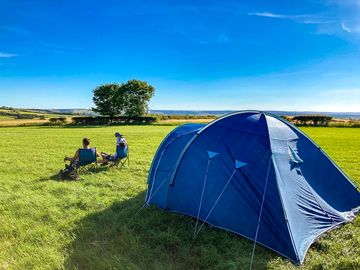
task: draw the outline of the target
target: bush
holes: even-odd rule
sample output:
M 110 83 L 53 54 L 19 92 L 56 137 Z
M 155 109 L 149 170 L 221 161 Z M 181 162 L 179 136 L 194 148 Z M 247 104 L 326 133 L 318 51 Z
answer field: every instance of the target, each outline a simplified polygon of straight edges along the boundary
M 49 121 L 51 124 L 65 124 L 66 122 L 66 118 L 64 117 L 60 117 L 56 118 L 50 118 Z
M 285 120 L 289 122 L 292 122 L 292 117 L 283 115 L 280 116 L 280 117 Z
M 97 117 L 73 117 L 72 119 L 72 123 L 76 125 L 98 125 L 119 124 L 150 124 L 156 121 L 158 119 L 155 117 L 150 116 L 138 117 L 130 117 L 126 116 L 112 117 L 99 116 Z
M 158 120 L 175 120 L 192 119 L 213 119 L 217 117 L 214 115 L 164 115 L 161 114 L 157 115 L 153 115 L 156 116 Z
M 332 119 L 332 117 L 331 116 L 319 115 L 300 115 L 298 116 L 294 116 L 292 119 L 295 124 L 304 125 L 323 126 L 327 126 Z
M 17 119 L 32 119 L 37 118 L 37 115 L 29 114 L 16 114 L 15 117 Z

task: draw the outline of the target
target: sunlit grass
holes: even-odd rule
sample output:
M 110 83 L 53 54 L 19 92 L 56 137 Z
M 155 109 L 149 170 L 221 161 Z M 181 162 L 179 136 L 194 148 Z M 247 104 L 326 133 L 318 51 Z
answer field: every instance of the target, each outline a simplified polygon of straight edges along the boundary
M 248 269 L 252 246 L 251 242 L 233 234 L 206 226 L 196 240 L 191 240 L 195 222 L 191 218 L 165 212 L 151 207 L 136 215 L 143 202 L 147 175 L 153 155 L 161 141 L 174 126 L 124 126 L 118 127 L 69 128 L 51 127 L 32 127 L 0 128 L 0 149 L 1 153 L 0 170 L 0 269 Z M 62 157 L 72 154 L 76 148 L 81 146 L 81 140 L 84 136 L 91 138 L 92 144 L 101 151 L 114 152 L 114 132 L 118 130 L 125 134 L 130 146 L 130 167 L 121 170 L 100 168 L 96 171 L 82 174 L 80 180 L 75 182 L 67 182 L 57 181 L 55 175 L 63 166 Z M 345 226 L 328 234 L 312 246 L 301 269 L 360 269 L 360 222 L 358 218 L 354 223 Z M 360 129 L 342 128 L 303 128 L 344 170 L 354 181 L 360 184 Z M 254 269 L 296 269 L 297 267 L 267 249 L 258 246 L 256 250 Z

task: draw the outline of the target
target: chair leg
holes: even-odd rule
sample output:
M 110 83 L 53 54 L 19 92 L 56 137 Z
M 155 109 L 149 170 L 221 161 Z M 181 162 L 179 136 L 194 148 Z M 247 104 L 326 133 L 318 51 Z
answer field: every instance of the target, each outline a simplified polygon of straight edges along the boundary
M 120 161 L 119 163 L 120 165 L 119 170 L 123 169 L 122 168 L 126 163 L 127 159 L 123 160 L 125 161 Z

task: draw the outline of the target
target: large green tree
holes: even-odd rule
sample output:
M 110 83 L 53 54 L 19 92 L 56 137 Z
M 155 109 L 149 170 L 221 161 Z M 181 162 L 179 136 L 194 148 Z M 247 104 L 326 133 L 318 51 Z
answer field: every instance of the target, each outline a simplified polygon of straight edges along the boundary
M 120 91 L 118 91 L 116 97 L 120 99 L 120 102 L 124 102 L 124 114 L 127 116 L 142 116 L 148 112 L 148 103 L 153 96 L 155 91 L 154 87 L 150 85 L 146 82 L 137 80 L 130 80 L 121 86 Z
M 113 117 L 119 115 L 124 115 L 133 117 L 136 116 L 141 116 L 147 113 L 148 109 L 148 103 L 153 96 L 155 91 L 154 87 L 150 85 L 146 82 L 138 80 L 129 80 L 128 82 L 121 84 L 108 84 L 102 85 L 98 87 L 94 90 L 94 95 L 93 100 L 95 104 L 95 108 L 93 110 L 101 115 Z
M 119 110 L 120 106 L 119 105 L 115 103 L 115 96 L 121 86 L 121 85 L 113 83 L 114 84 L 107 84 L 101 85 L 94 89 L 93 92 L 93 101 L 95 105 L 95 107 L 91 109 L 97 113 L 103 116 L 106 116 L 113 117 L 117 115 L 121 114 L 121 110 Z

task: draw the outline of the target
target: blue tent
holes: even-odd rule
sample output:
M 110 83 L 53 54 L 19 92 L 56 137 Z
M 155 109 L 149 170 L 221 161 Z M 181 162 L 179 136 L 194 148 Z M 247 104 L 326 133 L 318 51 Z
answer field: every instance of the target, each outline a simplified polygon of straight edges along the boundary
M 329 158 L 319 146 L 297 128 L 280 118 L 269 113 L 254 111 L 244 111 L 227 115 L 207 125 L 193 124 L 185 124 L 172 131 L 162 142 L 153 160 L 148 179 L 148 189 L 145 200 L 146 205 L 152 204 L 169 211 L 185 214 L 196 218 L 198 227 L 195 234 L 199 231 L 204 223 L 236 233 L 254 241 L 284 256 L 296 263 L 302 263 L 309 247 L 321 234 L 341 224 L 352 220 L 360 205 L 360 194 L 356 187 L 334 162 Z

